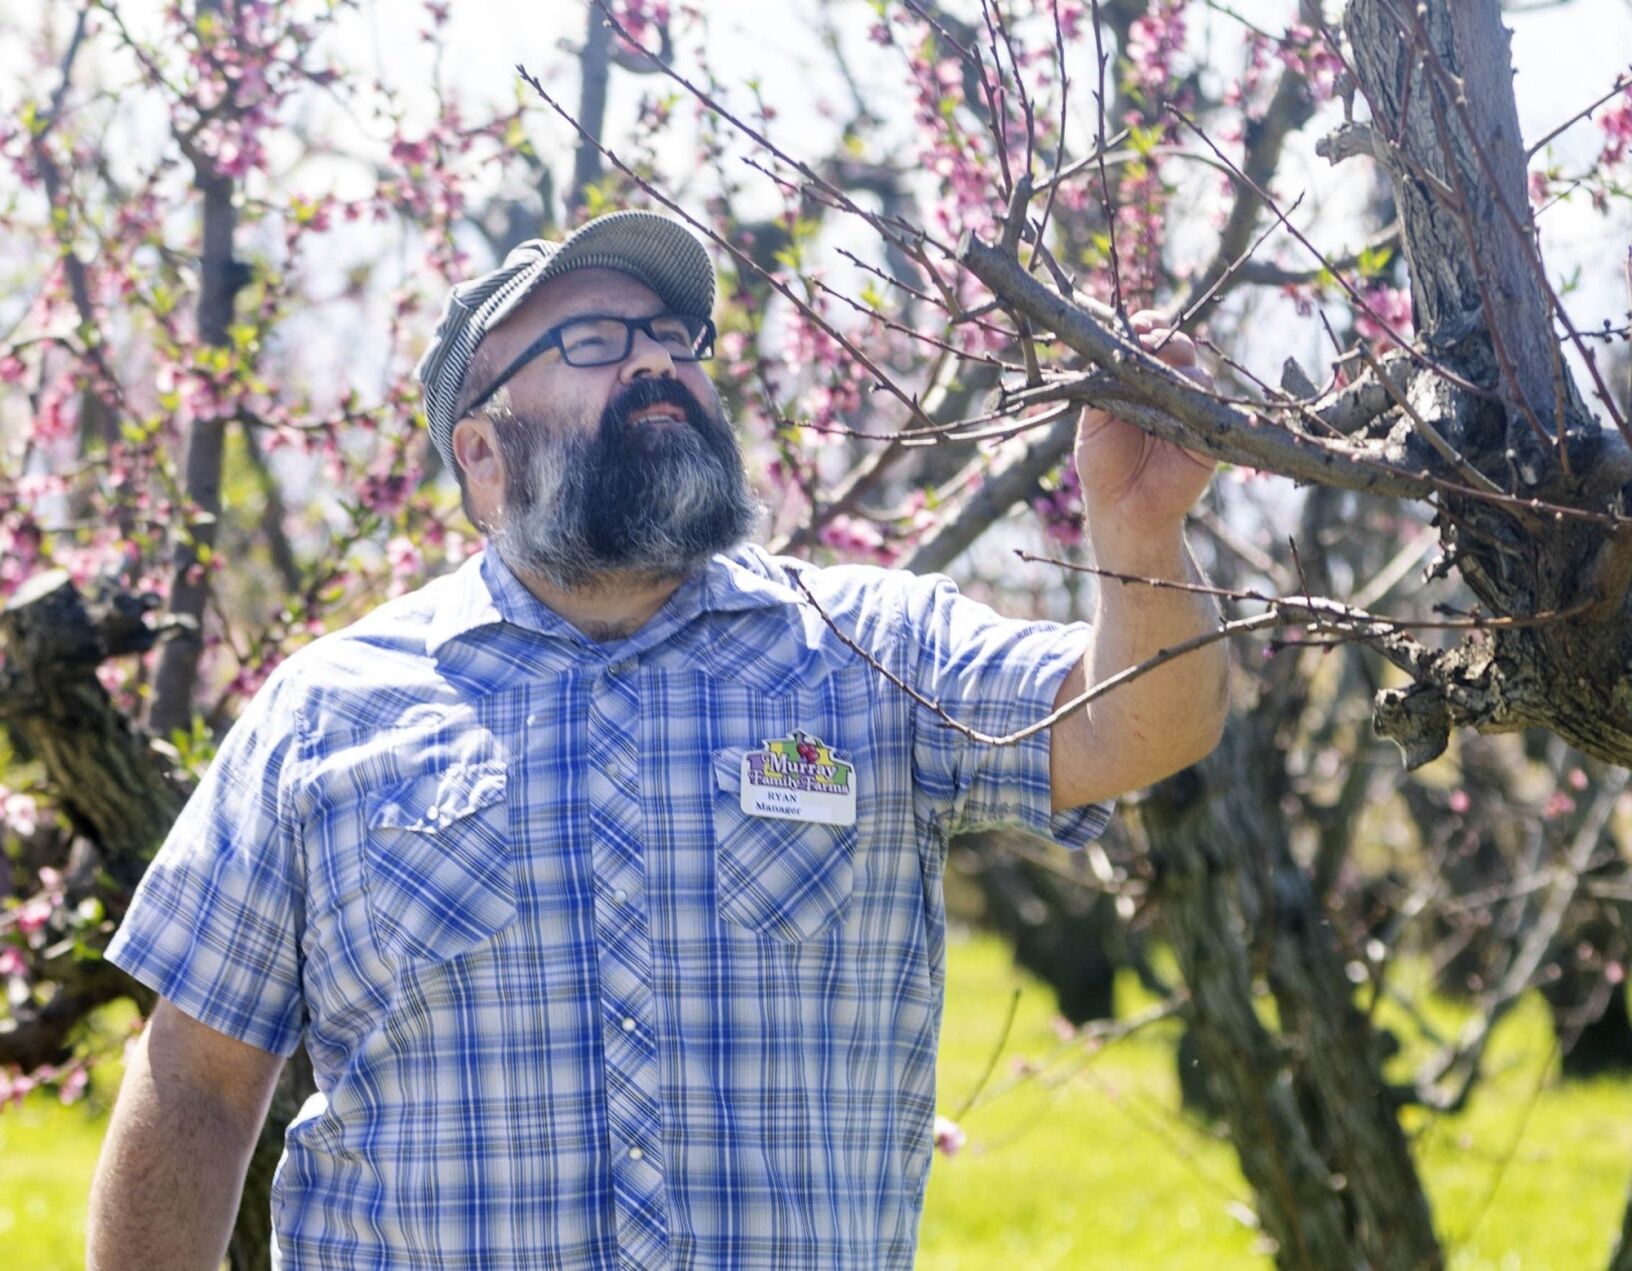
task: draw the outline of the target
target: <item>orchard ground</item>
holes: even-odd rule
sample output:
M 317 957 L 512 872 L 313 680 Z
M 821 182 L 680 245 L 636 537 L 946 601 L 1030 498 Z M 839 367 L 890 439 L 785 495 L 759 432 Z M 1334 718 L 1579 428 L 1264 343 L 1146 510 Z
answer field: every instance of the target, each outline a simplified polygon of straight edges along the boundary
M 978 1089 L 974 1107 L 959 1118 L 966 1142 L 954 1156 L 935 1159 L 918 1264 L 933 1271 L 971 1271 L 975 1268 L 1268 1268 L 1250 1223 L 1249 1196 L 1228 1143 L 1180 1113 L 1172 1053 L 1178 1025 L 1168 1019 L 1098 1051 L 1061 1039 L 1048 989 L 1015 973 L 1003 946 L 989 936 L 958 940 L 950 950 L 948 1002 L 939 1069 L 942 1114 L 956 1114 Z M 1605 1265 L 1620 1219 L 1632 1163 L 1632 1078 L 1560 1084 L 1544 1005 L 1532 996 L 1500 1026 L 1489 1054 L 1489 1074 L 1461 1116 L 1408 1119 L 1452 1271 L 1574 1271 Z M 0 1240 L 11 1266 L 50 1271 L 82 1266 L 86 1194 L 119 1071 L 111 1062 L 96 1070 L 89 1098 L 67 1108 L 43 1092 L 0 1115 Z M 1153 1004 L 1130 976 L 1118 984 L 1118 1010 L 1124 1019 Z M 1442 1033 L 1460 1023 L 1456 1006 L 1435 1000 L 1427 1022 Z M 1410 1066 L 1425 1053 L 1396 1018 L 1406 1042 L 1397 1063 Z M 1017 987 L 1020 998 L 1007 1036 L 1002 1029 Z

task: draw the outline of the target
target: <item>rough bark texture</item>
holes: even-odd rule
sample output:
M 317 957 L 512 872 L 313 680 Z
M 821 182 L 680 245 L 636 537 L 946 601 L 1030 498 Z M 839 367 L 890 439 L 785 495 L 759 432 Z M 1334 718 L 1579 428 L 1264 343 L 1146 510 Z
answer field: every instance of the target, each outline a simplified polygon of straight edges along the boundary
M 1352 0 L 1345 19 L 1361 89 L 1371 106 L 1399 206 L 1419 333 L 1436 357 L 1486 393 L 1478 396 L 1440 380 L 1415 394 L 1436 402 L 1448 438 L 1475 467 L 1505 487 L 1566 505 L 1605 508 L 1612 493 L 1592 484 L 1596 455 L 1610 439 L 1584 409 L 1561 359 L 1530 236 L 1523 142 L 1518 132 L 1507 38 L 1495 0 L 1408 5 L 1402 0 Z M 1422 762 L 1443 748 L 1447 727 L 1464 723 L 1494 732 L 1540 724 L 1589 754 L 1623 766 L 1632 763 L 1632 625 L 1627 586 L 1632 567 L 1632 535 L 1583 521 L 1520 517 L 1486 503 L 1449 498 L 1441 532 L 1467 582 L 1492 614 L 1520 617 L 1590 604 L 1578 619 L 1497 633 L 1489 644 L 1467 643 L 1425 665 L 1414 694 L 1384 699 L 1379 725 L 1418 741 L 1412 757 Z M 1568 436 L 1569 472 L 1549 438 Z
M 1275 1243 L 1279 1266 L 1308 1269 L 1350 1265 L 1352 1258 L 1341 1202 L 1299 1111 L 1285 1053 L 1260 1020 L 1254 1006 L 1250 934 L 1229 890 L 1238 869 L 1200 829 L 1215 801 L 1199 769 L 1191 769 L 1163 784 L 1143 811 L 1145 826 L 1160 873 L 1161 931 L 1172 946 L 1190 994 L 1191 1032 L 1199 1058 L 1230 1127 L 1243 1172 L 1255 1194 L 1260 1227 Z M 1221 749 L 1234 749 L 1228 733 Z
M 1190 1019 L 1194 1043 L 1255 1198 L 1263 1231 L 1275 1241 L 1277 1265 L 1297 1269 L 1365 1266 L 1415 1271 L 1443 1265 L 1427 1203 L 1396 1114 L 1396 1102 L 1381 1073 L 1381 1045 L 1365 1017 L 1356 1009 L 1334 938 L 1308 882 L 1292 858 L 1273 782 L 1241 780 L 1242 772 L 1279 771 L 1272 721 L 1246 713 L 1233 720 L 1219 749 L 1207 761 L 1157 786 L 1139 811 L 1152 853 L 1162 934 L 1173 946 L 1191 996 Z M 1266 980 L 1278 1010 L 1281 1033 L 1270 1033 L 1255 1008 L 1254 981 Z
M 144 605 L 121 596 L 87 607 L 64 570 L 36 576 L 16 591 L 0 616 L 0 643 L 6 658 L 0 674 L 0 713 L 21 755 L 41 761 L 74 829 L 100 846 L 107 870 L 121 887 L 134 890 L 150 854 L 179 812 L 183 799 L 160 756 L 113 705 L 94 672 L 107 657 L 142 652 L 153 644 L 156 634 L 143 624 Z

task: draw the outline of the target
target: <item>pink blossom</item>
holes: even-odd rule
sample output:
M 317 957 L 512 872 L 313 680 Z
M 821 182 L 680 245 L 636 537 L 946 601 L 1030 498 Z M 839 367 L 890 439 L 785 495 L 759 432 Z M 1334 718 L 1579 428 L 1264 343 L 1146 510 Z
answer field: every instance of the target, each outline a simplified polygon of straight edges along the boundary
M 1332 97 L 1336 82 L 1343 69 L 1342 61 L 1327 45 L 1319 33 L 1302 24 L 1296 24 L 1288 30 L 1279 50 L 1280 59 L 1286 68 L 1304 77 L 1314 101 L 1325 101 Z
M 83 1064 L 77 1064 L 59 1081 L 58 1094 L 60 1102 L 64 1105 L 72 1105 L 82 1097 L 88 1085 L 89 1069 Z
M 386 545 L 386 556 L 392 574 L 391 595 L 400 595 L 411 589 L 422 574 L 424 563 L 420 547 L 410 538 L 400 535 L 392 538 Z
M 1074 463 L 1063 464 L 1053 482 L 1045 483 L 1039 495 L 1031 503 L 1043 524 L 1045 532 L 1052 540 L 1063 545 L 1074 546 L 1081 542 L 1082 534 L 1083 510 L 1079 480 Z
M 1605 164 L 1618 162 L 1625 156 L 1632 141 L 1632 86 L 1616 102 L 1599 116 L 1598 123 L 1606 138 L 1606 142 L 1600 160 Z
M 33 436 L 38 443 L 45 445 L 72 438 L 76 430 L 78 410 L 68 385 L 64 384 L 55 387 L 42 395 L 38 413 L 34 421 Z
M 1463 789 L 1459 788 L 1451 792 L 1448 798 L 1448 805 L 1451 811 L 1459 815 L 1466 814 L 1471 806 L 1471 802 L 1468 793 Z
M 1369 288 L 1362 293 L 1369 310 L 1356 308 L 1354 321 L 1356 334 L 1370 342 L 1392 345 L 1396 336 L 1409 338 L 1413 330 L 1412 308 L 1409 292 L 1404 289 L 1383 285 Z
M 1189 0 L 1156 0 L 1146 14 L 1135 20 L 1130 28 L 1127 55 L 1135 70 L 1136 77 L 1147 87 L 1161 89 L 1173 78 L 1175 57 L 1183 48 L 1186 32 L 1184 12 Z
M 26 936 L 33 935 L 45 926 L 56 907 L 51 896 L 41 892 L 25 902 L 15 910 L 16 928 Z
M 934 1129 L 933 1133 L 935 1149 L 948 1158 L 955 1156 L 966 1144 L 966 1136 L 958 1124 L 950 1118 L 937 1114 L 934 1120 Z
M 12 945 L 0 946 L 0 977 L 26 977 L 28 973 L 27 961 L 21 950 Z
M 886 563 L 894 557 L 894 551 L 887 543 L 877 525 L 870 521 L 847 515 L 840 515 L 832 518 L 821 527 L 817 536 L 821 543 L 842 553 L 871 559 L 879 563 Z
M 0 1108 L 10 1105 L 19 1107 L 23 1100 L 36 1084 L 35 1079 L 30 1075 L 22 1073 L 14 1068 L 0 1071 Z

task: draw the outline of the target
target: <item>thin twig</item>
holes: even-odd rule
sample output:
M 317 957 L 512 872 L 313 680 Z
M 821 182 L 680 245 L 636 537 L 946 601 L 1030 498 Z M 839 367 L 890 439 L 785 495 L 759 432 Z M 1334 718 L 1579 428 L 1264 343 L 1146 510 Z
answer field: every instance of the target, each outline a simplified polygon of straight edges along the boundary
M 609 162 L 651 197 L 662 204 L 693 229 L 730 254 L 737 263 L 759 276 L 863 366 L 879 385 L 904 404 L 913 418 L 932 425 L 909 395 L 861 349 L 821 317 L 819 313 L 773 273 L 760 266 L 748 253 L 688 213 L 676 202 L 622 161 L 615 153 L 589 134 L 525 67 L 518 64 L 517 73 L 547 104 L 583 138 L 591 141 Z
M 1028 273 L 1033 270 L 1044 247 L 1047 229 L 1057 193 L 1065 152 L 1069 79 L 1065 54 L 1063 29 L 1059 13 L 1058 0 L 1050 0 L 1050 8 L 1053 25 L 1060 98 L 1060 116 L 1055 146 L 1055 156 L 1052 174 L 1045 184 L 1046 195 L 1042 212 L 1036 224 L 1032 255 L 1027 264 Z
M 1467 380 L 1414 346 L 1374 309 L 1359 291 L 1307 237 L 1293 225 L 1273 198 L 1236 165 L 1217 147 L 1196 122 L 1170 102 L 1166 109 L 1182 122 L 1237 175 L 1238 179 L 1247 183 L 1297 242 L 1312 254 L 1350 298 L 1351 302 L 1364 313 L 1418 362 L 1463 390 L 1481 398 L 1491 398 L 1491 391 Z
M 956 719 L 939 703 L 927 697 L 882 664 L 838 627 L 799 576 L 795 573 L 793 581 L 838 640 L 912 700 L 929 710 L 948 727 L 978 743 L 999 747 L 1014 745 L 1042 732 L 1107 693 L 1185 654 L 1233 636 L 1275 624 L 1283 619 L 1273 612 L 1229 622 L 1170 647 L 1097 683 L 1034 723 L 1009 734 L 997 735 L 982 732 Z
M 955 1121 L 961 1120 L 973 1107 L 994 1073 L 997 1064 L 1012 1032 L 1023 990 L 1017 985 L 1011 993 L 1004 1021 L 989 1055 L 984 1069 L 964 1100 L 950 1118 Z
M 1611 88 L 1588 105 L 1545 134 L 1538 140 L 1530 145 L 1526 151 L 1526 159 L 1531 158 L 1551 141 L 1583 118 L 1589 117 L 1594 110 L 1632 85 L 1632 71 L 1619 73 Z
M 1459 619 L 1413 619 L 1374 614 L 1359 606 L 1313 596 L 1306 585 L 1301 596 L 1273 596 L 1251 589 L 1233 589 L 1123 573 L 1015 549 L 1015 554 L 1026 562 L 1050 565 L 1119 582 L 1243 602 L 1261 603 L 1283 610 L 1306 610 L 1305 614 L 1293 620 L 1306 621 L 1311 614 L 1317 622 L 1329 620 L 1401 630 L 1466 630 L 1519 629 L 1549 625 L 1574 618 L 1589 610 L 1594 602 L 1590 600 L 1561 609 L 1544 611 L 1533 615 Z

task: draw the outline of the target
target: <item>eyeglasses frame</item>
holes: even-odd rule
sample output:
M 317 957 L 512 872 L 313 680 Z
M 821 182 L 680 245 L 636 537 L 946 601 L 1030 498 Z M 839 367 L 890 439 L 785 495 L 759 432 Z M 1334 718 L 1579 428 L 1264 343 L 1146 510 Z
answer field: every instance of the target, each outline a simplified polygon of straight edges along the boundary
M 552 348 L 560 350 L 565 365 L 583 368 L 617 364 L 627 359 L 633 350 L 635 332 L 639 331 L 666 350 L 672 361 L 692 364 L 713 358 L 717 331 L 711 319 L 704 316 L 697 350 L 690 356 L 679 355 L 664 345 L 651 324 L 666 317 L 678 317 L 690 320 L 697 316 L 664 311 L 640 319 L 623 315 L 594 313 L 578 314 L 546 330 L 522 351 L 463 413 L 468 416 L 478 411 L 515 375 L 529 363 Z M 623 355 L 604 362 L 574 363 L 569 359 L 561 333 L 581 321 L 618 321 L 625 327 L 627 342 Z

